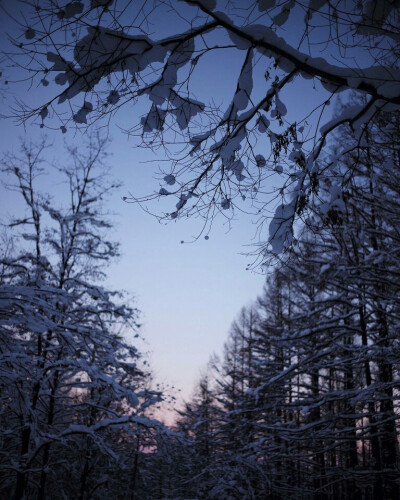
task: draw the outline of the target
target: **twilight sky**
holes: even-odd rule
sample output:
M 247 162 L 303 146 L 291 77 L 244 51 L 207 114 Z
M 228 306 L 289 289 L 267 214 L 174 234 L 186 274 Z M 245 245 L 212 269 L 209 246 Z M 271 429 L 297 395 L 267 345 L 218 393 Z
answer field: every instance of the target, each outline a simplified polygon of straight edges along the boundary
M 136 305 L 142 312 L 143 334 L 147 341 L 146 349 L 150 352 L 151 366 L 157 381 L 164 381 L 181 389 L 184 396 L 189 396 L 195 382 L 213 352 L 220 353 L 231 323 L 242 306 L 254 300 L 262 288 L 265 276 L 246 270 L 246 265 L 253 260 L 241 254 L 255 250 L 250 245 L 259 241 L 254 238 L 257 227 L 250 216 L 238 214 L 230 229 L 221 218 L 215 221 L 207 241 L 202 236 L 196 241 L 202 227 L 202 221 L 194 219 L 160 224 L 136 205 L 123 202 L 122 197 L 131 192 L 136 195 L 158 191 L 160 182 L 153 177 L 162 158 L 144 149 L 135 148 L 135 142 L 124 135 L 118 127 L 125 127 L 137 123 L 145 108 L 140 105 L 124 108 L 117 115 L 110 126 L 111 144 L 109 150 L 112 155 L 109 160 L 112 175 L 123 182 L 123 186 L 110 200 L 109 209 L 116 213 L 115 239 L 121 243 L 122 258 L 109 269 L 108 285 L 113 288 L 126 290 L 136 296 Z M 195 84 L 198 91 L 224 105 L 233 93 L 243 54 L 230 50 L 221 58 L 210 57 L 200 66 Z M 0 153 L 18 149 L 19 136 L 36 140 L 42 134 L 38 126 L 27 122 L 25 129 L 4 117 L 0 122 Z M 287 120 L 292 121 L 291 110 L 303 117 L 312 109 L 313 100 L 303 99 L 310 82 L 300 78 L 295 86 L 290 86 L 291 92 L 281 93 L 289 112 Z M 27 84 L 8 84 L 8 91 L 1 97 L 3 110 L 15 99 L 23 99 L 33 105 L 43 102 L 47 89 L 31 87 L 27 93 Z M 70 129 L 64 137 L 58 130 L 46 132 L 56 150 L 50 155 L 56 157 L 63 139 L 78 146 L 82 139 L 81 132 Z M 7 215 L 18 209 L 20 202 L 14 193 L 8 193 L 0 186 L 0 215 Z M 54 185 L 49 175 L 47 186 L 55 197 L 63 199 L 63 186 Z M 7 21 L 1 12 L 1 43 L 5 43 L 4 35 L 7 31 Z M 315 91 L 320 100 L 324 92 L 318 85 Z M 271 178 L 271 187 L 279 180 Z M 16 6 L 7 0 L 3 5 Z M 265 233 L 261 239 L 268 239 Z
M 163 225 L 136 205 L 125 203 L 121 198 L 129 193 L 158 191 L 158 181 L 153 178 L 158 164 L 152 152 L 135 148 L 133 140 L 129 140 L 114 124 L 110 129 L 111 143 L 109 147 L 111 175 L 123 183 L 123 187 L 114 193 L 109 205 L 109 210 L 116 213 L 114 239 L 120 242 L 122 257 L 108 270 L 110 288 L 126 290 L 136 297 L 136 305 L 142 312 L 143 334 L 147 342 L 144 348 L 150 352 L 151 367 L 157 381 L 164 381 L 182 390 L 182 394 L 188 397 L 202 369 L 213 352 L 220 353 L 230 324 L 242 306 L 254 299 L 261 290 L 264 280 L 262 275 L 246 270 L 246 265 L 252 260 L 240 254 L 255 250 L 250 246 L 257 230 L 250 217 L 241 216 L 234 222 L 231 229 L 221 220 L 216 220 L 207 241 L 202 235 L 196 242 L 196 237 L 201 231 L 201 220 L 178 221 Z M 1 118 L 0 123 L 0 154 L 18 150 L 21 138 L 36 140 L 43 134 L 38 126 L 28 123 L 23 127 L 8 119 Z M 33 104 L 43 97 L 43 89 L 32 88 L 26 95 L 26 85 L 10 83 L 8 91 L 2 97 L 3 110 L 15 99 L 23 97 Z M 59 132 L 50 130 L 45 133 L 54 146 L 48 157 L 62 161 L 58 153 L 64 140 L 77 145 L 82 141 L 81 134 L 71 130 L 63 137 Z M 0 216 L 3 220 L 20 209 L 22 202 L 16 193 L 8 192 L 0 185 Z M 58 199 L 63 200 L 63 186 L 54 184 L 50 172 L 48 178 L 41 181 L 41 185 Z M 125 110 L 117 124 L 132 119 L 132 110 Z
M 142 312 L 143 334 L 147 341 L 152 369 L 158 381 L 165 381 L 180 388 L 187 397 L 211 353 L 221 351 L 230 324 L 241 307 L 256 297 L 261 290 L 264 279 L 262 275 L 246 270 L 246 264 L 251 261 L 240 253 L 252 251 L 245 243 L 251 243 L 255 230 L 249 219 L 242 218 L 234 223 L 230 231 L 220 221 L 216 221 L 209 239 L 192 241 L 201 228 L 195 220 L 162 225 L 136 205 L 123 203 L 122 197 L 138 183 L 152 183 L 152 172 L 148 165 L 140 165 L 140 154 L 116 131 L 109 149 L 113 156 L 109 160 L 112 175 L 123 181 L 124 187 L 115 192 L 109 204 L 109 209 L 117 214 L 114 218 L 116 224 L 114 239 L 120 242 L 122 256 L 108 271 L 110 288 L 127 290 L 136 297 L 136 305 Z M 24 135 L 23 130 L 1 119 L 0 128 L 0 153 L 11 150 L 18 151 L 19 137 Z M 1 218 L 15 212 L 23 204 L 16 193 L 6 192 L 1 185 L 0 206 Z M 52 186 L 51 175 L 43 181 L 43 188 L 47 188 L 55 197 L 62 199 L 63 193 L 62 186 Z M 27 137 L 38 137 L 37 130 L 30 131 L 27 125 Z M 79 143 L 79 135 L 71 138 L 71 143 Z M 53 150 L 49 157 L 56 156 Z

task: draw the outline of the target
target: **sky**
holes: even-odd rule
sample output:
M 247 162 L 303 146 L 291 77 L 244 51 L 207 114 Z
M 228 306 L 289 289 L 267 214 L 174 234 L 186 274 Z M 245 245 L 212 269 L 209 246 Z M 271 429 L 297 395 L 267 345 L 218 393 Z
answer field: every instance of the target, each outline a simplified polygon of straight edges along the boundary
M 249 218 L 242 217 L 234 221 L 230 229 L 221 221 L 216 221 L 207 241 L 203 236 L 196 240 L 201 228 L 201 221 L 197 220 L 171 222 L 165 226 L 134 204 L 128 204 L 121 199 L 130 192 L 152 192 L 158 185 L 154 178 L 157 160 L 149 151 L 135 148 L 133 143 L 113 124 L 110 129 L 111 143 L 109 148 L 111 175 L 122 182 L 123 186 L 115 193 L 109 202 L 109 209 L 116 214 L 114 219 L 116 226 L 113 236 L 121 245 L 121 258 L 108 269 L 108 284 L 112 289 L 125 290 L 134 296 L 136 305 L 141 312 L 142 334 L 147 342 L 141 348 L 149 353 L 150 363 L 156 382 L 166 383 L 181 391 L 181 398 L 188 399 L 212 353 L 221 353 L 231 323 L 242 307 L 256 298 L 261 291 L 265 278 L 260 272 L 245 270 L 250 259 L 242 254 L 252 252 L 256 227 Z M 12 151 L 17 152 L 21 139 L 39 140 L 43 131 L 36 125 L 27 122 L 25 128 L 10 119 L 1 118 L 0 123 L 0 155 Z M 25 85 L 11 84 L 8 91 L 2 98 L 3 111 L 13 99 L 28 98 L 33 102 L 43 98 L 43 89 L 31 88 L 27 97 Z M 15 193 L 8 192 L 2 184 L 0 188 L 0 217 L 4 220 L 20 209 L 22 202 Z M 79 133 L 70 132 L 64 137 L 59 132 L 46 131 L 55 148 L 49 155 L 61 161 L 62 139 L 78 146 L 82 139 Z M 41 181 L 43 188 L 48 189 L 57 198 L 63 198 L 63 187 L 54 184 L 50 173 L 48 178 Z M 132 111 L 128 109 L 120 118 L 118 125 L 131 119 Z
M 135 297 L 135 304 L 141 311 L 141 333 L 147 342 L 139 347 L 150 354 L 150 365 L 157 381 L 176 386 L 187 399 L 212 353 L 220 353 L 230 324 L 242 306 L 255 298 L 262 288 L 264 275 L 245 269 L 249 259 L 240 254 L 253 250 L 250 246 L 256 228 L 249 221 L 239 220 L 234 223 L 231 230 L 217 221 L 208 239 L 193 240 L 200 228 L 196 221 L 172 222 L 165 226 L 134 204 L 128 204 L 121 199 L 138 183 L 151 182 L 151 170 L 146 166 L 141 165 L 137 152 L 124 138 L 120 139 L 115 131 L 116 138 L 110 145 L 109 151 L 112 155 L 108 162 L 111 167 L 111 175 L 123 182 L 123 186 L 114 193 L 108 203 L 108 209 L 116 214 L 112 218 L 115 223 L 112 239 L 120 242 L 121 257 L 107 270 L 109 287 L 118 290 L 125 290 Z M 12 125 L 3 119 L 0 124 L 0 153 L 11 150 L 18 151 L 21 128 Z M 16 193 L 7 191 L 1 185 L 0 206 L 1 217 L 6 219 L 20 209 L 22 201 Z M 63 185 L 53 185 L 54 178 L 49 174 L 48 179 L 41 179 L 41 188 L 50 191 L 57 201 L 63 200 Z M 59 144 L 50 155 L 57 156 L 63 145 Z M 38 137 L 37 130 L 30 133 L 28 125 L 27 137 Z M 72 138 L 72 143 L 79 142 L 79 138 Z
M 112 156 L 108 159 L 111 175 L 124 183 L 109 202 L 109 210 L 116 213 L 114 237 L 121 245 L 121 258 L 108 269 L 108 283 L 111 288 L 127 291 L 135 297 L 136 305 L 141 311 L 142 333 L 146 340 L 143 349 L 149 352 L 150 363 L 156 382 L 164 382 L 181 390 L 182 397 L 187 399 L 213 353 L 221 354 L 231 324 L 242 307 L 252 302 L 261 291 L 265 278 L 260 269 L 246 270 L 252 259 L 244 254 L 253 252 L 258 241 L 255 237 L 257 226 L 250 216 L 238 215 L 229 227 L 221 218 L 214 222 L 207 241 L 201 234 L 202 221 L 198 219 L 172 221 L 167 224 L 161 224 L 137 205 L 124 202 L 123 197 L 130 194 L 152 193 L 160 188 L 154 176 L 160 161 L 165 159 L 145 149 L 137 148 L 134 140 L 129 138 L 119 130 L 138 120 L 142 107 L 120 110 L 108 129 L 112 140 L 109 150 Z M 223 59 L 211 60 L 199 68 L 200 76 L 196 82 L 199 92 L 204 92 L 220 103 L 224 103 L 235 87 L 238 68 L 243 55 L 228 50 Z M 37 140 L 43 132 L 30 121 L 23 127 L 4 117 L 0 121 L 0 155 L 11 150 L 17 151 L 21 137 Z M 23 98 L 34 105 L 46 98 L 47 89 L 31 87 L 27 93 L 27 84 L 12 84 L 2 98 L 3 110 L 17 99 Z M 314 98 L 308 100 L 303 97 L 308 82 L 300 78 L 293 90 L 285 95 L 285 105 L 304 117 L 314 105 Z M 82 140 L 80 133 L 69 130 L 65 137 L 58 131 L 50 131 L 46 132 L 54 144 L 55 154 L 61 162 L 62 140 L 66 139 L 69 143 L 79 145 Z M 14 193 L 7 192 L 1 187 L 0 214 L 7 217 L 21 206 Z M 48 187 L 56 198 L 63 198 L 62 186 L 54 185 L 50 176 L 43 183 L 43 188 Z M 2 17 L 1 37 L 7 32 L 6 20 Z M 320 93 L 315 101 L 323 96 L 323 90 L 315 87 L 315 93 Z

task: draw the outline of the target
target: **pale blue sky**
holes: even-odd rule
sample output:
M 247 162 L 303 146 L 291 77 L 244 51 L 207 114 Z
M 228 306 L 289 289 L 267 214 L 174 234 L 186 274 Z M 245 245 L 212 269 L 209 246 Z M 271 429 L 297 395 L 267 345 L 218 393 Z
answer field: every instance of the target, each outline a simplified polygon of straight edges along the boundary
M 109 160 L 112 175 L 123 182 L 123 187 L 110 199 L 109 209 L 117 213 L 115 237 L 121 244 L 122 258 L 109 269 L 109 283 L 112 288 L 126 290 L 136 296 L 136 305 L 143 313 L 143 331 L 151 356 L 151 366 L 157 381 L 165 381 L 181 389 L 187 398 L 212 352 L 220 353 L 231 323 L 242 306 L 254 300 L 261 291 L 265 278 L 260 274 L 245 270 L 250 258 L 240 254 L 252 251 L 256 229 L 250 217 L 239 215 L 233 222 L 231 231 L 220 219 L 214 222 L 208 242 L 202 237 L 197 241 L 192 241 L 201 231 L 201 221 L 194 219 L 160 224 L 136 205 L 123 202 L 121 198 L 131 192 L 135 194 L 150 193 L 159 189 L 159 182 L 153 178 L 158 168 L 157 159 L 151 152 L 135 148 L 134 140 L 129 140 L 114 124 L 125 127 L 138 123 L 140 113 L 148 107 L 139 105 L 119 113 L 110 128 L 112 156 Z M 244 53 L 230 50 L 221 58 L 201 62 L 197 70 L 202 77 L 195 82 L 200 98 L 212 96 L 217 102 L 227 102 L 226 96 L 231 96 L 236 85 L 236 78 Z M 291 93 L 282 93 L 281 97 L 289 109 L 288 120 L 307 115 L 316 100 L 304 98 L 313 83 L 298 77 L 297 86 L 291 86 Z M 40 134 L 39 126 L 28 123 L 25 129 L 3 118 L 0 122 L 0 153 L 18 148 L 18 137 L 38 138 Z M 13 84 L 2 102 L 5 109 L 14 97 L 23 97 L 34 105 L 39 105 L 46 96 L 47 89 L 31 88 L 28 94 L 26 84 Z M 71 130 L 64 136 L 58 130 L 47 133 L 59 151 L 64 138 L 73 143 L 79 144 L 82 138 Z M 0 201 L 0 213 L 5 214 L 18 208 L 19 200 L 12 194 L 3 192 Z M 59 186 L 52 189 L 55 195 L 62 197 L 62 191 Z M 320 96 L 325 92 L 315 89 Z M 261 239 L 268 239 L 265 233 Z
M 231 322 L 240 308 L 260 292 L 264 279 L 262 275 L 246 270 L 249 259 L 239 254 L 253 250 L 249 247 L 256 229 L 249 218 L 239 217 L 230 230 L 217 220 L 207 241 L 203 238 L 193 241 L 201 227 L 196 220 L 171 222 L 166 225 L 161 224 L 154 218 L 142 211 L 137 205 L 125 203 L 121 198 L 138 183 L 142 189 L 146 185 L 150 190 L 158 188 L 148 164 L 140 165 L 140 158 L 146 158 L 146 153 L 137 151 L 115 130 L 115 140 L 109 145 L 112 156 L 109 160 L 112 175 L 123 181 L 124 186 L 114 193 L 109 203 L 110 210 L 118 213 L 115 218 L 116 226 L 114 236 L 121 244 L 121 257 L 109 270 L 109 286 L 116 289 L 124 289 L 136 296 L 136 305 L 142 312 L 143 332 L 151 352 L 151 366 L 158 380 L 166 381 L 180 388 L 185 395 L 190 394 L 193 385 L 213 352 L 220 352 Z M 23 136 L 23 130 L 2 119 L 0 126 L 0 151 L 18 150 L 19 137 Z M 5 193 L 1 186 L 0 211 L 2 216 L 11 214 L 21 206 L 21 201 L 16 193 Z M 40 185 L 51 190 L 56 199 L 63 196 L 62 186 L 53 186 L 50 175 L 48 181 L 42 180 Z M 27 137 L 39 137 L 37 126 L 31 132 L 28 124 Z M 61 149 L 60 141 L 56 140 L 56 152 Z M 80 142 L 78 136 L 70 139 L 74 142 Z M 50 158 L 56 155 L 51 151 Z

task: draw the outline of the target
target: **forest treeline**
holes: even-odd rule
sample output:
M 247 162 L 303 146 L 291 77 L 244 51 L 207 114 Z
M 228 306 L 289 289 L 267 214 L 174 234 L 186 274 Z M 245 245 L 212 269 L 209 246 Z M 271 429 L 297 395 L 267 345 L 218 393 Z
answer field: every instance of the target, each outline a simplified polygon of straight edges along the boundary
M 399 148 L 400 124 L 398 115 L 380 115 L 370 126 L 362 145 L 354 141 L 356 132 L 349 128 L 343 129 L 336 139 L 349 148 L 345 158 L 337 161 L 333 144 L 330 167 L 320 181 L 319 195 L 291 253 L 269 276 L 262 294 L 253 305 L 244 308 L 232 326 L 222 357 L 211 359 L 208 371 L 200 381 L 196 394 L 181 413 L 176 427 L 186 438 L 185 444 L 171 450 L 173 468 L 167 473 L 180 488 L 173 490 L 177 498 L 294 499 L 400 499 L 399 431 L 400 427 L 399 399 L 400 339 L 400 162 Z
M 139 351 L 126 341 L 127 333 L 138 335 L 137 311 L 121 302 L 123 298 L 99 285 L 106 263 L 117 255 L 117 247 L 105 239 L 109 226 L 99 204 L 110 188 L 91 171 L 101 159 L 102 144 L 92 145 L 85 157 L 76 148 L 69 151 L 73 166 L 62 168 L 70 191 L 70 205 L 58 210 L 50 198 L 36 193 L 37 177 L 43 167 L 38 160 L 40 151 L 25 148 L 22 160 L 8 157 L 7 168 L 30 213 L 13 221 L 11 229 L 29 227 L 22 235 L 30 251 L 4 246 L 0 274 L 1 333 L 0 342 L 0 494 L 2 498 L 157 499 L 161 498 L 367 500 L 400 498 L 399 430 L 400 308 L 400 124 L 398 113 L 377 115 L 357 141 L 357 130 L 343 128 L 336 138 L 348 152 L 337 160 L 333 142 L 324 175 L 318 179 L 318 194 L 292 248 L 268 275 L 264 290 L 255 303 L 243 309 L 232 326 L 222 355 L 213 357 L 192 398 L 181 410 L 171 430 L 152 418 L 151 411 L 165 396 L 151 387 L 151 380 Z M 304 159 L 298 154 L 299 167 Z

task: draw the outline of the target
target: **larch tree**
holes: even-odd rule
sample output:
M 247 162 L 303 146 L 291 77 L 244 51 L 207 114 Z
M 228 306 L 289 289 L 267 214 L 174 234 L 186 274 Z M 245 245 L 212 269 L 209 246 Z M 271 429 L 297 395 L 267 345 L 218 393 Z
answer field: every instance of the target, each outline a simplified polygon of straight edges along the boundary
M 356 333 L 354 345 L 348 347 L 359 360 L 363 360 L 362 372 L 365 385 L 365 401 L 369 421 L 367 441 L 373 467 L 377 480 L 375 484 L 375 496 L 386 495 L 398 496 L 398 488 L 392 480 L 390 470 L 396 467 L 398 460 L 398 442 L 396 426 L 396 394 L 394 390 L 398 357 L 398 337 L 396 330 L 398 303 L 397 257 L 398 253 L 398 174 L 399 128 L 398 115 L 383 112 L 373 121 L 368 129 L 368 140 L 359 151 L 350 151 L 344 161 L 345 165 L 338 165 L 344 193 L 344 204 L 340 216 L 343 222 L 333 229 L 340 251 L 340 258 L 346 273 L 346 280 L 335 278 L 335 286 L 342 290 L 347 289 L 348 309 L 352 317 L 351 328 Z M 352 132 L 347 130 L 341 134 L 343 143 Z M 354 171 L 351 177 L 345 174 L 349 167 Z
M 344 157 L 338 158 L 333 146 L 330 152 L 335 171 L 321 176 L 319 195 L 307 225 L 300 231 L 287 259 L 271 272 L 262 295 L 254 306 L 254 324 L 250 329 L 249 310 L 244 310 L 234 323 L 221 362 L 216 362 L 213 373 L 217 416 L 214 420 L 215 456 L 212 461 L 222 465 L 220 474 L 210 475 L 210 491 L 218 491 L 222 497 L 272 499 L 344 499 L 348 500 L 380 498 L 397 499 L 399 495 L 399 374 L 400 358 L 398 329 L 399 319 L 399 120 L 394 113 L 381 113 L 368 126 L 368 141 L 356 148 L 350 148 Z M 340 147 L 352 144 L 354 131 L 342 126 L 336 139 Z

